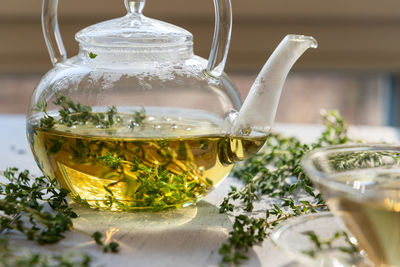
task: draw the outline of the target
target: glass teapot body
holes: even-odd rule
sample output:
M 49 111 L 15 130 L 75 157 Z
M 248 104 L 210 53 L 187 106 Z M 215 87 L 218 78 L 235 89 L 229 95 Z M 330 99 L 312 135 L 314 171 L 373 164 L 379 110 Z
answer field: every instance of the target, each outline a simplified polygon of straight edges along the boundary
M 226 133 L 222 127 L 225 117 L 230 111 L 239 107 L 239 97 L 229 79 L 224 74 L 214 83 L 204 72 L 205 60 L 193 55 L 175 62 L 149 62 L 124 65 L 120 62 L 114 66 L 102 64 L 104 54 L 99 53 L 93 60 L 84 52 L 77 56 L 57 64 L 52 70 L 43 77 L 33 94 L 28 118 L 28 135 L 36 160 L 46 176 L 57 179 L 62 186 L 70 189 L 74 198 L 86 201 L 97 207 L 121 210 L 145 208 L 154 209 L 189 204 L 203 196 L 229 173 L 232 165 L 221 161 L 220 156 L 222 141 L 227 142 Z M 141 192 L 139 180 L 156 178 L 155 172 L 159 172 L 160 180 L 147 181 Z M 175 194 L 166 200 L 154 200 L 163 194 L 162 189 Z M 111 195 L 118 204 L 111 204 L 108 199 Z M 112 161 L 122 161 L 117 167 Z M 143 203 L 145 195 L 150 197 L 148 201 Z M 140 202 L 131 200 L 133 194 Z M 136 167 L 141 171 L 138 178 Z M 156 188 L 158 192 L 148 193 Z M 137 160 L 141 166 L 134 165 Z M 130 58 L 125 52 L 123 57 Z M 194 189 L 186 191 L 190 186 Z
M 91 26 L 77 34 L 76 38 L 80 43 L 80 51 L 77 56 L 66 59 L 59 33 L 55 13 L 57 1 L 43 0 L 43 23 L 46 40 L 54 66 L 42 79 L 32 95 L 27 122 L 28 138 L 37 163 L 45 175 L 51 179 L 56 178 L 62 187 L 69 189 L 74 200 L 91 207 L 115 210 L 159 210 L 190 205 L 203 197 L 226 177 L 235 162 L 258 150 L 264 143 L 267 134 L 254 134 L 243 137 L 231 136 L 227 131 L 231 112 L 240 108 L 240 97 L 230 79 L 223 73 L 230 36 L 231 23 L 228 23 L 228 31 L 216 27 L 213 47 L 209 61 L 194 55 L 190 34 L 175 27 L 164 29 L 167 24 L 152 20 L 148 28 L 131 31 L 137 23 L 146 24 L 147 19 L 140 14 L 145 1 L 125 1 L 129 12 L 125 17 Z M 230 0 L 215 0 L 216 4 L 225 11 L 218 10 L 217 23 L 230 20 Z M 122 32 L 114 33 L 122 28 Z
M 142 61 L 137 57 L 148 57 L 136 51 L 132 52 L 126 51 L 101 51 L 101 49 L 81 49 L 80 53 L 76 56 L 59 63 L 43 77 L 34 92 L 31 100 L 29 118 L 41 112 L 37 108 L 37 104 L 46 103 L 49 110 L 56 110 L 63 107 L 54 103 L 59 96 L 69 97 L 73 102 L 97 108 L 115 106 L 124 109 L 137 109 L 141 107 L 158 108 L 167 110 L 180 109 L 188 109 L 188 111 L 182 111 L 182 115 L 201 111 L 208 112 L 219 119 L 223 119 L 229 111 L 240 108 L 241 100 L 234 85 L 229 78 L 224 74 L 215 79 L 206 73 L 207 60 L 189 53 L 183 55 L 173 52 L 157 55 L 157 60 L 150 60 Z M 171 60 L 160 60 L 162 57 L 171 57 Z

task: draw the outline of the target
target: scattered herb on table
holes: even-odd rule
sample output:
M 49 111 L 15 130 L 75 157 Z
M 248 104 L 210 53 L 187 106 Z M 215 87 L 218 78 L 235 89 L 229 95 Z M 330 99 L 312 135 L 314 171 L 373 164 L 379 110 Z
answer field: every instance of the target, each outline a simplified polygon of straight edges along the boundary
M 65 233 L 74 229 L 72 219 L 78 217 L 68 204 L 66 197 L 70 192 L 63 188 L 59 188 L 56 184 L 55 180 L 50 181 L 44 177 L 32 177 L 28 170 L 19 172 L 18 168 L 10 168 L 0 173 L 7 181 L 6 183 L 0 182 L 0 221 L 0 232 L 7 230 L 15 231 L 25 235 L 28 240 L 35 241 L 41 245 L 57 243 L 63 239 Z M 93 236 L 81 230 L 81 232 L 93 237 L 97 244 L 101 246 L 105 252 L 118 252 L 118 244 L 113 242 L 106 244 L 99 242 L 101 239 L 100 232 Z M 14 253 L 8 249 L 3 251 L 4 255 L 11 255 Z M 8 248 L 6 243 L 2 242 L 3 248 Z M 64 258 L 61 256 L 57 256 L 60 261 Z M 5 238 L 6 234 L 1 234 L 0 237 Z M 86 258 L 83 262 L 87 262 Z
M 343 144 L 348 141 L 347 132 L 347 126 L 336 110 L 322 115 L 326 129 L 314 144 L 309 145 L 301 143 L 299 139 L 283 137 L 279 134 L 271 134 L 267 141 L 264 151 L 241 164 L 234 170 L 234 175 L 245 183 L 244 187 L 240 189 L 233 187 L 224 200 L 220 207 L 220 212 L 232 212 L 239 213 L 234 220 L 233 229 L 227 242 L 220 247 L 220 252 L 223 257 L 221 265 L 236 264 L 247 258 L 246 253 L 248 249 L 264 240 L 272 228 L 282 221 L 292 217 L 313 212 L 327 210 L 327 206 L 321 196 L 315 189 L 310 180 L 303 172 L 300 166 L 301 157 L 307 152 L 318 147 L 329 145 Z M 69 126 L 80 125 L 89 122 L 104 128 L 108 128 L 115 123 L 121 122 L 122 118 L 118 117 L 115 107 L 111 107 L 106 113 L 93 113 L 90 107 L 74 103 L 64 96 L 58 96 L 54 103 L 63 108 L 59 111 L 60 119 L 57 120 L 46 113 L 47 105 L 37 105 L 37 110 L 42 111 L 45 115 L 41 120 L 39 126 L 43 128 L 51 128 L 57 123 Z M 274 204 L 266 211 L 265 216 L 260 218 L 251 214 L 254 208 L 254 203 L 263 197 L 273 198 Z M 100 158 L 112 168 L 116 169 L 121 168 L 121 164 L 127 164 L 131 168 L 135 167 L 134 161 L 121 163 L 121 159 L 112 155 L 107 155 Z M 130 124 L 131 128 L 137 128 L 146 117 L 144 111 L 134 112 L 134 118 Z M 307 194 L 307 198 L 301 199 L 294 199 L 291 194 L 297 190 L 302 190 Z M 111 205 L 116 201 L 113 197 L 113 193 L 110 185 L 103 188 L 109 193 L 108 197 Z M 54 144 L 54 150 L 57 150 L 57 144 Z M 99 235 L 92 236 L 98 239 Z M 113 250 L 113 246 L 108 249 Z
M 293 137 L 288 138 L 278 134 L 271 134 L 262 152 L 238 165 L 234 170 L 233 175 L 244 183 L 243 189 L 232 187 L 229 193 L 220 206 L 220 213 L 233 212 L 235 216 L 233 227 L 227 242 L 222 245 L 219 251 L 222 256 L 221 265 L 238 264 L 247 259 L 246 252 L 253 246 L 263 241 L 268 236 L 268 231 L 281 222 L 292 217 L 328 209 L 320 194 L 316 191 L 310 180 L 303 172 L 300 165 L 302 156 L 307 152 L 313 149 L 328 145 L 344 144 L 349 141 L 347 134 L 348 127 L 337 111 L 330 111 L 322 114 L 326 129 L 314 144 L 304 144 L 299 140 Z M 252 214 L 255 202 L 262 198 L 268 197 L 273 204 L 266 211 L 265 216 L 260 218 Z M 296 200 L 291 196 L 297 190 L 302 190 L 306 196 Z
M 11 248 L 6 239 L 0 239 L 0 266 L 27 267 L 25 266 L 35 267 L 33 266 L 48 267 L 72 266 L 77 267 L 89 267 L 93 260 L 87 254 L 77 253 L 59 253 L 55 254 L 41 253 L 34 253 L 27 251 L 21 251 L 21 248 L 17 251 Z
M 49 182 L 45 177 L 39 177 L 35 178 L 31 181 L 32 178 L 27 170 L 20 172 L 15 168 L 9 168 L 1 174 L 8 180 L 8 183 L 0 183 L 0 195 L 4 197 L 0 201 L 0 217 L 1 229 L 15 230 L 26 235 L 29 240 L 35 240 L 40 244 L 50 244 L 59 242 L 64 237 L 64 233 L 72 229 L 72 218 L 78 217 L 67 204 L 66 197 L 69 192 L 65 189 L 59 189 L 54 182 Z M 46 203 L 52 208 L 54 212 L 50 212 L 46 210 Z
M 103 246 L 103 251 L 106 252 L 110 252 L 108 251 L 115 253 L 119 251 L 119 244 L 115 242 L 110 242 L 107 244 L 104 243 L 102 239 L 103 237 L 103 236 L 100 232 L 96 231 L 98 232 L 93 233 L 92 237 L 95 241 L 97 245 L 102 246 Z

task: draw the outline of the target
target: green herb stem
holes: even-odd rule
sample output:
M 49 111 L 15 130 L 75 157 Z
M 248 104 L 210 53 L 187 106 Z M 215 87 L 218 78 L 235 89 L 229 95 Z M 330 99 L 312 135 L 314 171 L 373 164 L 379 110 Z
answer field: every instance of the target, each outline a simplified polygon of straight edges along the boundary
M 222 256 L 221 265 L 237 265 L 247 258 L 246 252 L 253 246 L 263 241 L 268 235 L 268 231 L 283 221 L 293 217 L 305 214 L 327 210 L 327 205 L 308 178 L 301 169 L 300 162 L 304 154 L 313 149 L 323 146 L 348 143 L 347 131 L 348 127 L 337 111 L 322 112 L 323 120 L 326 128 L 317 141 L 311 144 L 304 144 L 298 139 L 291 137 L 285 137 L 279 134 L 271 134 L 262 152 L 238 165 L 233 172 L 234 176 L 243 182 L 244 186 L 240 189 L 233 187 L 220 205 L 220 212 L 233 212 L 240 215 L 235 216 L 234 225 L 227 242 L 222 245 L 219 251 Z M 280 203 L 267 209 L 265 218 L 259 218 L 252 213 L 255 203 L 263 198 L 270 198 L 272 203 Z M 305 196 L 295 201 L 291 196 L 298 188 L 306 192 Z

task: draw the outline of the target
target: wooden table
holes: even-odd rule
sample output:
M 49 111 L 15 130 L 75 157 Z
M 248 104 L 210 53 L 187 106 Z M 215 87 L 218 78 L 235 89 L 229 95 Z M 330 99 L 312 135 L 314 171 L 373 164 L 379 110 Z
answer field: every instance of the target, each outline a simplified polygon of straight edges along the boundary
M 118 267 L 121 266 L 218 266 L 220 259 L 218 249 L 227 238 L 232 225 L 232 218 L 224 214 L 219 214 L 218 207 L 232 184 L 239 185 L 233 178 L 228 177 L 222 184 L 195 207 L 190 207 L 173 211 L 154 213 L 120 213 L 90 210 L 73 205 L 80 217 L 74 220 L 74 227 L 91 232 L 98 231 L 105 233 L 109 238 L 117 240 L 121 246 L 121 251 L 117 254 L 104 254 L 98 249 L 90 238 L 76 231 L 68 233 L 65 240 L 56 245 L 41 247 L 35 243 L 29 242 L 23 239 L 16 239 L 11 244 L 19 247 L 26 246 L 33 250 L 40 250 L 59 251 L 74 250 L 88 252 L 96 259 L 95 265 Z M 21 115 L 12 116 L 8 115 L 0 115 L 0 124 L 3 128 L 0 132 L 0 169 L 12 166 L 31 170 L 34 174 L 41 175 L 34 161 L 25 137 L 25 118 Z M 290 267 L 299 266 L 276 247 L 267 239 L 263 244 L 256 246 L 249 251 L 250 260 L 243 265 L 247 266 Z M 375 127 L 351 127 L 350 134 L 364 140 L 375 142 L 396 142 L 400 141 L 399 130 L 393 128 Z M 286 134 L 296 136 L 307 142 L 311 142 L 317 137 L 323 128 L 315 125 L 305 125 L 277 124 L 273 130 Z M 257 208 L 262 211 L 263 207 L 261 203 Z

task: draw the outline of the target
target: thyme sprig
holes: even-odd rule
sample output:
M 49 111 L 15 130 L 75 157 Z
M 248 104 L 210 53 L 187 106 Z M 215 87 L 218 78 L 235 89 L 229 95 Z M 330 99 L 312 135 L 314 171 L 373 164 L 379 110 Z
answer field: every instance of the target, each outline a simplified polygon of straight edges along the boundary
M 18 172 L 18 168 L 9 168 L 1 174 L 8 180 L 8 183 L 0 183 L 0 194 L 4 197 L 0 201 L 0 211 L 2 211 L 0 217 L 1 229 L 15 230 L 26 235 L 29 240 L 35 240 L 40 244 L 49 244 L 56 243 L 64 238 L 64 233 L 72 229 L 72 218 L 76 218 L 77 216 L 68 205 L 66 198 L 69 191 L 56 186 L 55 181 L 49 181 L 44 177 L 37 177 L 31 182 L 31 177 L 28 170 Z M 50 212 L 46 210 L 46 203 L 52 208 L 54 212 Z
M 17 251 L 11 248 L 6 239 L 0 239 L 0 266 L 27 267 L 25 266 L 35 267 L 33 266 L 48 267 L 70 266 L 79 267 L 89 267 L 93 261 L 89 255 L 80 253 L 62 253 L 58 254 L 38 253 L 34 253 L 26 251 L 22 253 L 20 249 Z
M 238 264 L 243 260 L 247 258 L 246 253 L 252 246 L 263 241 L 271 229 L 279 223 L 292 217 L 328 209 L 321 195 L 315 189 L 309 178 L 303 172 L 300 165 L 301 159 L 305 153 L 313 149 L 328 145 L 344 144 L 349 141 L 347 134 L 348 126 L 337 111 L 322 112 L 323 120 L 326 128 L 316 142 L 308 145 L 293 137 L 285 137 L 279 134 L 271 134 L 262 152 L 238 165 L 233 172 L 234 176 L 245 184 L 242 188 L 233 187 L 220 205 L 220 213 L 231 212 L 237 214 L 234 219 L 234 225 L 227 242 L 223 244 L 219 251 L 222 256 L 221 265 Z M 257 215 L 251 214 L 254 208 L 255 202 L 268 198 L 272 206 L 266 210 L 265 215 L 261 218 Z M 301 192 L 302 197 L 294 200 L 291 196 L 295 192 Z
M 115 253 L 119 251 L 119 244 L 115 242 L 110 242 L 107 244 L 104 243 L 102 239 L 103 238 L 103 234 L 97 231 L 98 232 L 96 232 L 92 234 L 92 238 L 95 240 L 96 244 L 103 247 L 103 251 L 106 252 L 110 252 L 108 251 Z
M 352 242 L 347 232 L 343 231 L 339 231 L 335 233 L 332 237 L 326 239 L 322 239 L 313 231 L 307 231 L 302 234 L 307 235 L 314 246 L 315 247 L 301 252 L 314 258 L 317 254 L 319 252 L 323 251 L 327 249 L 336 249 L 344 253 L 351 254 L 358 254 L 360 251 L 356 244 Z M 335 246 L 335 243 L 339 240 L 343 240 L 346 245 Z
M 98 55 L 92 52 L 89 52 L 88 55 L 90 59 L 95 59 Z
M 200 176 L 195 179 L 190 179 L 190 172 L 176 174 L 170 171 L 167 167 L 169 163 L 165 164 L 146 164 L 146 162 L 142 162 L 134 156 L 131 160 L 124 160 L 108 152 L 105 156 L 100 156 L 99 159 L 105 162 L 111 168 L 115 170 L 119 173 L 119 179 L 104 187 L 108 194 L 106 197 L 106 205 L 110 208 L 115 205 L 121 210 L 128 210 L 135 207 L 140 208 L 150 208 L 155 211 L 163 210 L 163 209 L 175 207 L 179 204 L 183 204 L 194 200 L 207 192 L 213 183 L 212 180 Z M 112 188 L 121 182 L 127 183 L 129 191 L 125 194 L 130 197 L 132 205 L 128 206 L 114 197 Z
M 67 189 L 61 188 L 57 185 L 55 180 L 50 181 L 44 177 L 33 177 L 28 170 L 20 171 L 16 168 L 9 168 L 0 173 L 5 178 L 6 182 L 0 182 L 0 232 L 6 230 L 16 231 L 26 236 L 28 240 L 35 241 L 41 245 L 52 244 L 56 243 L 65 238 L 65 233 L 74 229 L 72 219 L 77 218 L 77 215 L 68 204 L 66 196 L 70 193 Z M 11 259 L 3 259 L 5 263 L 11 260 L 18 266 L 19 262 L 23 262 L 29 259 L 33 260 L 35 264 L 44 263 L 39 266 L 72 266 L 70 265 L 50 265 L 54 261 L 60 263 L 66 259 L 61 255 L 52 257 L 37 254 L 33 254 L 28 257 L 14 257 Z M 93 238 L 98 245 L 102 248 L 104 252 L 118 252 L 118 244 L 114 242 L 106 244 L 100 241 L 102 236 L 99 232 L 93 235 L 80 231 Z M 1 253 L 5 256 L 12 256 L 14 252 L 8 249 L 7 241 L 1 241 L 0 244 L 4 249 Z M 87 266 L 89 263 L 88 255 L 83 255 L 82 265 L 75 266 Z M 0 255 L 0 263 L 2 263 L 2 258 Z M 50 263 L 48 262 L 51 257 Z
M 91 107 L 80 103 L 76 103 L 69 97 L 62 95 L 56 95 L 56 99 L 52 103 L 60 108 L 58 112 L 60 118 L 56 118 L 50 115 L 47 110 L 48 104 L 44 100 L 35 105 L 34 111 L 39 112 L 43 112 L 44 116 L 39 120 L 39 127 L 45 129 L 51 129 L 57 124 L 71 127 L 81 125 L 92 124 L 99 128 L 109 128 L 114 125 L 123 123 L 123 118 L 119 115 L 116 107 L 114 106 L 109 107 L 106 112 L 93 112 Z M 131 128 L 137 127 L 143 123 L 147 116 L 143 108 L 139 111 L 134 111 L 132 115 L 132 119 L 130 122 Z
M 62 95 L 57 95 L 53 104 L 59 107 L 57 119 L 48 115 L 46 103 L 37 105 L 37 111 L 44 113 L 44 120 L 30 128 L 32 137 L 42 138 L 48 156 L 53 157 L 56 161 L 63 158 L 66 154 L 73 165 L 85 168 L 91 164 L 97 175 L 112 181 L 108 184 L 104 185 L 100 183 L 97 188 L 100 196 L 86 199 L 73 193 L 72 198 L 80 204 L 97 208 L 116 210 L 160 210 L 168 208 L 179 207 L 185 204 L 194 202 L 212 188 L 213 181 L 204 176 L 204 171 L 196 166 L 188 140 L 182 139 L 148 140 L 144 138 L 140 140 L 131 140 L 112 135 L 121 128 L 129 128 L 132 132 L 138 127 L 140 131 L 151 124 L 143 123 L 147 117 L 145 109 L 136 110 L 130 115 L 119 113 L 116 107 L 109 107 L 107 112 L 93 112 L 91 108 Z M 102 129 L 113 128 L 105 131 L 108 135 L 114 137 L 109 139 L 101 138 L 73 138 L 56 136 L 46 139 L 53 127 L 60 125 L 84 129 L 87 125 Z M 201 140 L 200 149 L 207 149 L 207 141 Z M 64 126 L 55 130 L 65 131 Z M 72 133 L 73 129 L 66 129 L 67 133 Z M 32 138 L 31 143 L 35 143 L 35 138 Z
M 342 171 L 356 169 L 360 169 L 375 168 L 384 166 L 389 167 L 400 166 L 400 153 L 396 152 L 382 151 L 372 151 L 356 152 L 350 151 L 348 152 L 337 153 L 333 155 L 329 155 L 327 162 L 331 168 L 337 171 Z

